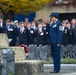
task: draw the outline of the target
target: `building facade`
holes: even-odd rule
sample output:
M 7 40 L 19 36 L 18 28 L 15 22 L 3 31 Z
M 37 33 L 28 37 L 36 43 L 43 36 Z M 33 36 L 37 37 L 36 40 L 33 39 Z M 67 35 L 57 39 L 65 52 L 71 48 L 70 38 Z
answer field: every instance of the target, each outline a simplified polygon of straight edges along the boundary
M 76 8 L 75 3 L 74 5 L 72 1 L 74 0 L 71 1 L 71 0 L 70 1 L 69 3 L 69 0 L 57 0 L 51 4 L 48 5 L 44 7 L 39 11 L 36 12 L 36 18 L 39 19 L 40 19 L 40 18 L 45 20 L 49 19 L 49 16 L 51 12 L 57 12 L 61 15 L 60 16 L 64 15 L 65 16 L 66 15 L 69 19 L 68 15 L 66 14 L 72 14 L 70 15 L 69 16 L 73 15 L 71 16 L 75 16 L 72 18 L 75 18 L 76 10 Z

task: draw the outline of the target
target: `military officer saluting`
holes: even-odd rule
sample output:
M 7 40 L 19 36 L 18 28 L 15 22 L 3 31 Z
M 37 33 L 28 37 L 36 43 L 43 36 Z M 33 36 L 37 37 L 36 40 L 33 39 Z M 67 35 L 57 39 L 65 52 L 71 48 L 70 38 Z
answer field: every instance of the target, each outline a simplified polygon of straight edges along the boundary
M 54 70 L 49 73 L 59 73 L 60 69 L 60 51 L 61 45 L 62 35 L 63 29 L 60 21 L 58 20 L 59 16 L 57 12 L 53 12 L 53 14 L 52 12 L 50 16 L 52 21 L 51 25 L 49 25 L 50 29 L 49 33 L 50 41 L 49 39 L 51 50 L 51 54 L 53 59 L 54 65 Z

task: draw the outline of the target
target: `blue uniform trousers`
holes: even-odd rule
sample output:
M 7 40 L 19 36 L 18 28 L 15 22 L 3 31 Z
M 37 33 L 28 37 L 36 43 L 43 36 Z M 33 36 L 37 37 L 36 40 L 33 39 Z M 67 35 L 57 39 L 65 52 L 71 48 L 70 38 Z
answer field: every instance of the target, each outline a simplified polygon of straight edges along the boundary
M 51 54 L 53 59 L 54 67 L 54 71 L 60 71 L 60 47 L 62 46 L 57 46 L 57 44 L 52 43 L 51 46 Z

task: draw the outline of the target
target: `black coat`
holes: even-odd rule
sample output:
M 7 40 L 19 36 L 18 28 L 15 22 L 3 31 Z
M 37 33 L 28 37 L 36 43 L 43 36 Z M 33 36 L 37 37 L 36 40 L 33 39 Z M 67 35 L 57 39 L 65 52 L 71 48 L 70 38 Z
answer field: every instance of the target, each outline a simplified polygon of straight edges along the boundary
M 73 44 L 74 45 L 75 44 L 74 33 L 72 28 L 71 28 L 69 29 L 68 30 L 68 34 L 69 44 Z
M 69 28 L 65 27 L 62 35 L 62 44 L 66 46 L 67 45 L 69 44 L 69 40 L 68 35 L 69 34 L 68 29 Z
M 28 29 L 28 27 L 26 31 L 27 35 L 27 43 L 28 45 L 33 44 L 34 44 L 35 32 L 33 28 Z
M 46 27 L 42 28 L 44 29 L 45 37 L 45 45 L 48 45 L 49 43 L 49 32 L 47 32 L 47 28 Z
M 36 33 L 35 37 L 36 35 L 36 44 L 39 45 L 45 45 L 46 40 L 46 36 L 45 38 L 46 34 L 44 30 L 43 28 L 41 33 L 37 28 L 35 35 Z
M 73 31 L 75 43 L 76 45 L 76 24 L 73 29 L 72 25 L 71 27 L 72 31 Z
M 11 25 L 10 24 L 8 29 L 6 25 L 4 28 L 4 33 L 6 33 L 8 37 L 8 39 L 9 39 L 13 40 L 9 42 L 9 46 L 15 46 L 16 44 L 18 34 L 19 36 L 19 32 L 18 28 Z
M 1 28 L 0 26 L 0 33 L 4 33 L 4 27 L 6 26 L 4 22 L 3 23 Z
M 19 39 L 19 45 L 24 44 L 26 45 L 27 43 L 27 38 L 26 27 L 23 32 L 23 33 L 20 32 L 20 28 L 19 31 L 19 37 L 18 35 Z

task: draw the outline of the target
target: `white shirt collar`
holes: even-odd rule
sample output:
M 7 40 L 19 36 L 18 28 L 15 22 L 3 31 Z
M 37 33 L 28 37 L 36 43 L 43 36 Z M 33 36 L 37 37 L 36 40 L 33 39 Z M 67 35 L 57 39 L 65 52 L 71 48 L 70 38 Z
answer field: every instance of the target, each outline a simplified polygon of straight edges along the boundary
M 39 31 L 42 32 L 42 28 L 39 28 Z
M 23 32 L 25 28 L 23 27 L 21 27 L 20 30 L 21 31 Z
M 37 27 L 35 26 L 31 26 L 31 28 L 35 29 Z
M 27 29 L 30 30 L 30 28 Z
M 3 23 L 2 21 L 1 24 L 1 28 L 3 24 Z

